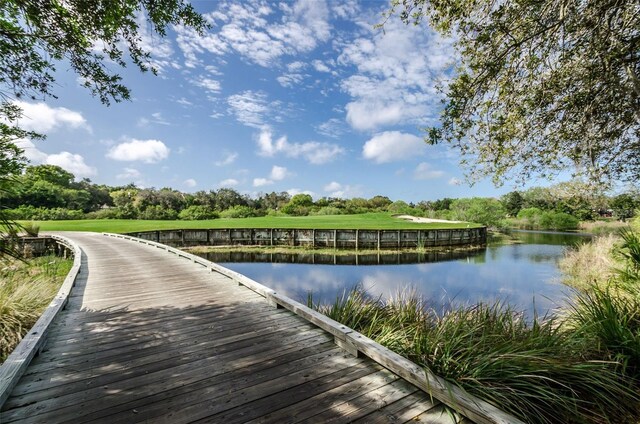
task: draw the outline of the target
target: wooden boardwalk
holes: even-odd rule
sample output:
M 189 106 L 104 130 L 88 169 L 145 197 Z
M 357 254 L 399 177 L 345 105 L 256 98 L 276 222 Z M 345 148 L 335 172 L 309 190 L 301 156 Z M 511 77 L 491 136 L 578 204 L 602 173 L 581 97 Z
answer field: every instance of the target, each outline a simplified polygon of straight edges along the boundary
M 354 357 L 335 345 L 333 336 L 285 309 L 276 309 L 261 296 L 223 275 L 154 247 L 92 233 L 67 233 L 67 237 L 79 244 L 83 251 L 82 267 L 66 309 L 55 320 L 44 352 L 34 359 L 2 408 L 0 422 L 75 423 L 94 422 L 117 423 L 152 422 L 180 423 L 195 422 L 275 422 L 356 422 L 369 423 L 408 422 L 451 423 L 455 421 L 439 402 L 366 357 Z

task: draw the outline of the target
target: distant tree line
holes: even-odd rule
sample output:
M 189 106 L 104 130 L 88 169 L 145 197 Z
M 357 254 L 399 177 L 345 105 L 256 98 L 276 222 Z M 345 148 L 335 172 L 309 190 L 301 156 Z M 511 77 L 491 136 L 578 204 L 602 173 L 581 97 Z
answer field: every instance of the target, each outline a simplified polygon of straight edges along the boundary
M 273 215 L 305 216 L 310 215 L 332 215 L 383 212 L 433 218 L 476 222 L 495 227 L 508 226 L 526 228 L 575 229 L 580 221 L 594 220 L 603 217 L 626 220 L 634 216 L 640 205 L 640 192 L 632 190 L 613 196 L 593 192 L 588 185 L 577 181 L 562 183 L 549 187 L 536 187 L 521 191 L 512 191 L 499 199 L 478 197 L 454 199 L 448 198 L 410 203 L 378 195 L 368 199 L 356 197 L 349 199 L 326 197 L 315 200 L 308 194 L 291 195 L 286 192 L 263 193 L 252 197 L 229 188 L 185 193 L 169 188 L 139 188 L 134 185 L 114 186 L 95 184 L 88 179 L 77 181 L 72 173 L 53 165 L 28 166 L 23 173 L 16 177 L 11 189 L 0 193 L 0 204 L 11 219 L 26 220 L 103 219 L 194 220 L 225 218 L 240 218 Z

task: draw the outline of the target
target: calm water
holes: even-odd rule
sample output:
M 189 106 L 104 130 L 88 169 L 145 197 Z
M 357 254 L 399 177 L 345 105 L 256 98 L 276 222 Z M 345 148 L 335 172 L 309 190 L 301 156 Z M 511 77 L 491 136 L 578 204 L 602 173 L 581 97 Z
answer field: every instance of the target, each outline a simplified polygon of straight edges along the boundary
M 315 301 L 331 301 L 344 290 L 360 283 L 373 295 L 390 296 L 405 288 L 415 288 L 438 309 L 457 304 L 470 304 L 500 300 L 508 303 L 530 315 L 535 310 L 542 315 L 551 309 L 561 306 L 570 290 L 560 282 L 560 274 L 557 264 L 566 248 L 588 240 L 584 235 L 531 232 L 513 233 L 523 243 L 510 245 L 492 246 L 477 251 L 451 254 L 411 255 L 372 255 L 347 258 L 328 255 L 290 255 L 202 254 L 207 258 L 247 276 L 275 290 L 297 300 L 305 300 L 308 292 L 312 292 Z

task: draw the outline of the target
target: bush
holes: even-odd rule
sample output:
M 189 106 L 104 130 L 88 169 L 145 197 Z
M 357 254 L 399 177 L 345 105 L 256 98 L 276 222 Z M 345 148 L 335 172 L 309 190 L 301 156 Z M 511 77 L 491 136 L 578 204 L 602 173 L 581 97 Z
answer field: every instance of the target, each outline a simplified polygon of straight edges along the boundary
M 165 208 L 159 205 L 152 206 L 148 206 L 144 211 L 139 214 L 139 219 L 148 220 L 174 220 L 178 218 L 178 213 L 174 210 Z
M 579 220 L 571 215 L 565 213 L 559 212 L 543 212 L 540 217 L 539 224 L 540 229 L 546 229 L 560 231 L 576 230 L 579 224 Z
M 330 206 L 325 206 L 316 211 L 310 213 L 310 215 L 320 215 L 327 216 L 336 215 L 340 215 L 342 214 L 342 210 L 336 207 Z
M 258 216 L 255 210 L 247 206 L 240 205 L 236 205 L 220 213 L 220 217 L 225 218 L 245 218 Z
M 184 220 L 199 220 L 216 219 L 220 217 L 219 212 L 215 211 L 208 206 L 197 205 L 193 205 L 181 211 L 178 215 L 179 219 Z
M 522 209 L 518 212 L 517 217 L 519 219 L 527 219 L 531 220 L 540 215 L 543 213 L 542 210 L 536 207 L 531 207 L 529 208 Z
M 15 209 L 10 209 L 6 210 L 7 217 L 12 220 L 34 220 L 38 221 L 51 220 L 72 220 L 83 219 L 85 216 L 83 210 L 72 210 L 64 208 L 52 208 L 36 207 L 29 205 L 22 205 Z

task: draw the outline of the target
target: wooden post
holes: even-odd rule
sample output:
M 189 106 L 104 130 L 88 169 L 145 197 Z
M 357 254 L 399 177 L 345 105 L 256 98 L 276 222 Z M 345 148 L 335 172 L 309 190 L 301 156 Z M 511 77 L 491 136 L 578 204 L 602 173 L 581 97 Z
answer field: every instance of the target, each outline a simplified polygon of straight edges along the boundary
M 273 228 L 271 228 L 270 231 L 270 246 L 273 246 Z
M 397 231 L 398 243 L 397 241 L 398 250 L 401 249 L 401 231 L 399 230 Z
M 228 235 L 229 241 L 229 245 L 233 245 L 232 238 L 232 229 L 228 229 Z
M 355 249 L 358 250 L 359 246 L 359 231 L 357 228 L 355 231 Z M 356 265 L 357 263 L 357 254 L 356 256 Z
M 316 231 L 314 228 L 312 231 L 312 248 L 315 248 L 316 246 Z M 314 262 L 315 264 L 315 259 Z
M 155 241 L 159 243 L 160 241 L 160 231 L 156 231 L 155 234 L 156 232 L 156 239 Z
M 333 238 L 334 240 L 334 249 L 337 249 L 337 230 L 334 230 Z
M 421 232 L 419 229 L 417 232 L 417 235 L 416 248 L 420 247 L 421 243 Z
M 377 233 L 377 249 L 380 250 L 381 246 L 381 230 L 378 230 Z
M 251 230 L 250 228 L 250 245 L 253 245 L 254 243 L 254 231 L 256 231 L 252 228 Z

